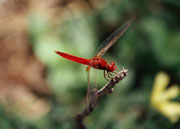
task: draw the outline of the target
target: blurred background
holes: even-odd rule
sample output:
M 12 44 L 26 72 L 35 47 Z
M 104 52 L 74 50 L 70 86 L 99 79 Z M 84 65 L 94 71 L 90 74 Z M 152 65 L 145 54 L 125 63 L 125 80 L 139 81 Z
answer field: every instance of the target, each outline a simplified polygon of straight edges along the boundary
M 86 105 L 85 101 L 87 84 L 86 72 L 85 71 L 86 66 L 66 60 L 54 53 L 55 50 L 69 53 L 84 58 L 92 58 L 96 54 L 98 46 L 115 30 L 126 21 L 131 20 L 132 25 L 111 49 L 102 57 L 109 62 L 114 60 L 119 70 L 123 67 L 128 68 L 128 76 L 117 85 L 113 94 L 104 96 L 100 101 L 92 114 L 85 119 L 84 123 L 90 129 L 180 129 L 180 88 L 180 23 L 180 1 L 176 0 L 146 0 L 142 1 L 126 0 L 28 0 L 0 0 L 0 100 L 0 128 L 5 129 L 71 129 L 75 128 L 76 124 L 74 120 L 75 115 L 81 112 Z M 98 70 L 98 88 L 100 88 L 108 82 L 103 78 L 103 72 Z

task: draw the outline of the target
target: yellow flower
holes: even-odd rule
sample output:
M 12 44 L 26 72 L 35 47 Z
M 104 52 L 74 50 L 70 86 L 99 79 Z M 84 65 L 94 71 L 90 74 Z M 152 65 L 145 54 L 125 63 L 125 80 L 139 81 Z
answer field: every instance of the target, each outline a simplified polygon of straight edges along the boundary
M 173 85 L 169 87 L 171 88 L 166 89 L 166 88 L 168 85 L 170 80 L 168 75 L 166 73 L 160 72 L 156 75 L 152 91 L 151 98 L 151 104 L 153 108 L 157 110 L 169 119 L 170 119 L 171 122 L 176 122 L 178 119 L 180 115 L 180 103 L 176 102 L 173 102 L 169 100 L 172 99 L 178 96 L 179 92 L 179 86 L 177 85 Z

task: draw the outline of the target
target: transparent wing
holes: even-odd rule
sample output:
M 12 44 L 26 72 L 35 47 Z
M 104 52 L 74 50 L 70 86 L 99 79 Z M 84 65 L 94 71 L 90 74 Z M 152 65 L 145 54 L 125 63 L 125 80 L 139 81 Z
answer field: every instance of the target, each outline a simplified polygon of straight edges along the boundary
M 104 55 L 105 52 L 119 39 L 128 28 L 131 24 L 131 23 L 132 22 L 128 21 L 125 23 L 114 32 L 105 40 L 104 40 L 98 49 L 97 57 L 98 56 L 102 57 L 100 56 Z
M 90 74 L 91 66 L 89 66 L 86 68 L 87 78 L 88 84 L 87 89 L 86 102 L 87 111 L 89 112 L 90 102 Z
M 86 103 L 87 107 L 87 111 L 89 111 L 90 108 L 95 106 L 97 101 L 97 96 L 98 98 L 97 94 L 97 90 L 96 75 L 96 71 L 92 71 L 95 73 L 93 75 L 92 73 L 90 77 L 90 74 L 91 66 L 88 66 L 86 69 L 87 75 L 88 85 L 87 90 Z

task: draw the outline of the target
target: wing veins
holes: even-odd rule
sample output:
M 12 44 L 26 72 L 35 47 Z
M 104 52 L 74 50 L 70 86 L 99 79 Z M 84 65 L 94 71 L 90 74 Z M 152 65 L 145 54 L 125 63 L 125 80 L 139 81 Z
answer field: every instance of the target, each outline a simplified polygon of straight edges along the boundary
M 128 28 L 131 24 L 131 23 L 132 22 L 128 21 L 121 26 L 114 32 L 106 39 L 104 40 L 98 49 L 98 51 L 97 56 L 101 56 L 99 57 L 103 56 L 106 51 L 119 39 Z

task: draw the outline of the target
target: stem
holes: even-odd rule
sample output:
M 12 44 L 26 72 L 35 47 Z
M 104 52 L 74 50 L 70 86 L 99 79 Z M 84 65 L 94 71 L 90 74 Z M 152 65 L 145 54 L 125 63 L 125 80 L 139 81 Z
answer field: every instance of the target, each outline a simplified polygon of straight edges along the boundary
M 128 70 L 123 68 L 119 73 L 115 74 L 113 78 L 104 86 L 99 90 L 96 92 L 98 92 L 98 96 L 97 99 L 98 97 L 96 104 L 98 103 L 99 98 L 107 94 L 113 93 L 115 85 L 125 78 L 127 75 Z M 96 106 L 96 105 L 92 107 L 91 104 L 88 108 L 90 109 L 87 109 L 87 107 L 82 111 L 84 112 L 79 113 L 81 114 L 76 115 L 77 129 L 86 129 L 85 125 L 83 123 L 84 118 L 91 114 Z

